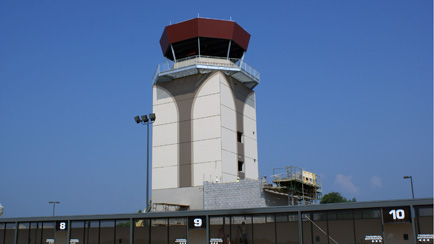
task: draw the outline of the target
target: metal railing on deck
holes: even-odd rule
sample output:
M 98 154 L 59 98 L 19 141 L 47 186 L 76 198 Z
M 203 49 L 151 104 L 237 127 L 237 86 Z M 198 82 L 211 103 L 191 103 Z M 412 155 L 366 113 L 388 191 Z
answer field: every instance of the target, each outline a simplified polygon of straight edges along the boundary
M 252 67 L 246 63 L 244 62 L 240 62 L 240 63 L 239 67 L 247 73 L 252 76 L 258 80 L 260 80 L 260 72 L 256 70 Z
M 224 67 L 228 68 L 232 67 L 241 69 L 245 73 L 253 79 L 259 82 L 260 78 L 260 72 L 255 69 L 242 60 L 233 58 L 227 59 L 222 57 L 204 56 L 192 56 L 177 60 L 175 62 L 169 61 L 162 63 L 160 63 L 157 67 L 152 80 L 155 84 L 155 82 L 160 73 L 168 71 L 174 71 L 179 69 L 183 69 L 187 68 L 191 66 L 203 65 L 215 67 Z
M 316 187 L 321 187 L 322 183 L 321 182 L 320 176 L 304 170 L 298 167 L 290 166 L 288 166 L 284 168 L 274 168 L 273 171 L 273 180 L 274 182 L 285 181 L 289 181 L 296 180 L 302 182 L 306 184 L 313 185 Z M 306 176 L 304 173 L 308 173 L 312 174 L 311 176 L 315 175 L 315 177 L 313 178 L 306 179 L 307 174 Z

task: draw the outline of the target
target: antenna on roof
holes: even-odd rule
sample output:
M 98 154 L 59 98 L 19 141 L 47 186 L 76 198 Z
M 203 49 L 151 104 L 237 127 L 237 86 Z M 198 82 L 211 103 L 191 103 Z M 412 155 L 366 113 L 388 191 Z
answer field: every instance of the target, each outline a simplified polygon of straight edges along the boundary
M 200 17 L 199 14 L 199 12 L 197 17 L 199 18 Z
M 169 21 L 169 25 L 171 25 L 171 21 Z
M 232 21 L 232 17 L 230 15 L 230 21 Z

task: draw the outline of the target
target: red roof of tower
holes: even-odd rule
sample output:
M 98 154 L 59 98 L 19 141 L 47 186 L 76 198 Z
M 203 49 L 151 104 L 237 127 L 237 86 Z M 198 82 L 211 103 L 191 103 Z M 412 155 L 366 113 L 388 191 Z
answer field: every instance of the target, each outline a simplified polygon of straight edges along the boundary
M 199 49 L 201 54 L 201 55 L 226 57 L 229 45 L 229 41 L 231 41 L 229 58 L 240 58 L 247 49 L 250 38 L 250 34 L 246 32 L 243 28 L 236 23 L 232 21 L 230 21 L 200 18 L 196 18 L 173 25 L 166 26 L 160 40 L 160 43 L 164 56 L 173 60 L 173 55 L 170 45 L 174 46 L 175 57 L 178 59 L 199 54 Z

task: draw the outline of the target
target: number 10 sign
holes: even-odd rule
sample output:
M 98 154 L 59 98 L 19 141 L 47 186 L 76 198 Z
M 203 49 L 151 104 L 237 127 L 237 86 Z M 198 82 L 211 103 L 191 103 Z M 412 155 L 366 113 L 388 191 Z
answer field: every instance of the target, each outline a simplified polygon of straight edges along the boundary
M 383 219 L 385 223 L 406 223 L 411 222 L 411 214 L 410 209 L 407 205 L 403 207 L 385 208 L 383 208 Z

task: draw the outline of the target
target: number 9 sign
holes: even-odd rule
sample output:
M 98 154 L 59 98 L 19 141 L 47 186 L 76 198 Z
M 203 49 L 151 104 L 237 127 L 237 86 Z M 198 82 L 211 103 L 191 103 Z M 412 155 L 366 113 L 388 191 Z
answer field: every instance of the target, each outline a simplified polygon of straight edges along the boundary
M 206 217 L 204 216 L 201 216 L 197 217 L 189 217 L 188 222 L 188 227 L 191 229 L 206 228 Z
M 194 226 L 197 227 L 201 227 L 202 225 L 202 219 L 200 218 L 195 218 L 193 222 L 194 222 Z

